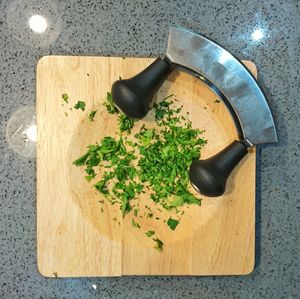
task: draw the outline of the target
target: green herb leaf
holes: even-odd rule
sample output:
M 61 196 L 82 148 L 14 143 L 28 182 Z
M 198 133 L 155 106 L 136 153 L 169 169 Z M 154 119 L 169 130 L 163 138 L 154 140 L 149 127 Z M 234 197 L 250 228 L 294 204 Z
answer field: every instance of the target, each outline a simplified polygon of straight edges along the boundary
M 157 238 L 152 240 L 156 242 L 156 245 L 153 247 L 156 249 L 161 252 L 162 252 L 163 248 L 163 242 L 159 239 Z
M 145 235 L 148 237 L 150 237 L 154 235 L 155 233 L 156 232 L 152 230 L 148 230 L 150 231 L 145 232 Z
M 118 120 L 118 125 L 121 133 L 122 132 L 127 132 L 129 135 L 131 132 L 132 127 L 133 129 L 134 124 L 134 120 L 129 118 L 124 114 L 120 114 Z
M 141 228 L 139 224 L 140 223 L 135 222 L 135 221 L 132 217 L 132 222 L 131 222 L 133 227 L 137 228 Z
M 129 199 L 127 198 L 122 198 L 121 210 L 122 212 L 123 217 L 128 213 L 130 212 L 132 208 L 131 207 L 129 201 Z
M 167 224 L 170 228 L 171 230 L 175 230 L 175 229 L 177 226 L 179 222 L 178 220 L 173 219 L 170 217 L 167 222 Z
M 79 166 L 84 165 L 90 154 L 88 151 L 87 153 L 82 156 L 78 159 L 73 162 L 74 165 Z
M 69 96 L 67 95 L 69 94 L 64 93 L 63 95 L 62 93 L 62 98 L 64 102 L 68 103 Z
M 175 197 L 175 199 L 170 203 L 170 207 L 178 207 L 183 205 L 184 203 L 184 199 L 180 196 L 179 196 Z
M 190 194 L 186 194 L 185 193 L 184 198 L 185 203 L 191 204 L 195 204 L 199 206 L 201 205 L 201 199 L 196 198 L 194 195 Z
M 109 191 L 106 184 L 107 182 L 107 180 L 105 179 L 103 179 L 101 180 L 94 185 L 94 186 L 100 193 L 105 194 L 109 194 Z
M 85 176 L 85 179 L 89 182 L 95 177 L 91 175 L 87 175 L 89 176 Z
M 81 101 L 78 101 L 74 106 L 74 108 L 78 110 L 79 109 L 81 109 L 83 112 L 85 110 L 85 106 L 86 106 L 85 102 Z
M 90 121 L 94 121 L 95 114 L 97 113 L 97 110 L 92 110 L 88 116 L 88 117 Z
M 115 106 L 113 102 L 111 93 L 107 92 L 106 101 L 104 104 L 105 105 L 108 112 L 112 114 L 116 114 L 120 112 L 119 111 L 116 106 Z

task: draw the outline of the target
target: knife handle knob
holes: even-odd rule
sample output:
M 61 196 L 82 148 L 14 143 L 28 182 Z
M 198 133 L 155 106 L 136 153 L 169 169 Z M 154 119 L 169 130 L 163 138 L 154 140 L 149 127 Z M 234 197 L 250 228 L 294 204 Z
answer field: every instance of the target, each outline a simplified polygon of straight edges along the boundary
M 166 79 L 168 75 L 172 72 L 172 69 L 167 61 L 160 58 L 157 58 L 154 62 L 141 72 L 135 76 L 129 79 L 123 80 L 119 80 L 113 83 L 111 92 L 113 101 L 120 110 L 130 118 L 135 118 L 139 119 L 144 117 L 148 112 L 151 108 L 150 106 L 153 97 L 155 93 L 160 87 Z
M 235 167 L 242 159 L 247 153 L 247 147 L 242 141 L 234 141 L 220 152 L 214 156 L 205 160 L 201 160 L 193 161 L 190 167 L 189 173 L 190 181 L 195 189 L 200 193 L 206 196 L 213 197 L 221 196 L 225 192 L 226 184 L 228 178 L 230 174 Z

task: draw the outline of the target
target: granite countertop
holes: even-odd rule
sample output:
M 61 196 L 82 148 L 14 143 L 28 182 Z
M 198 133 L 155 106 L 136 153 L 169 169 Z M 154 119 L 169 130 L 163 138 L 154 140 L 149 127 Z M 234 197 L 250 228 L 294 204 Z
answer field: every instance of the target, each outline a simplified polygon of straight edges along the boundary
M 300 291 L 299 278 L 299 151 L 300 147 L 299 120 L 299 116 L 300 23 L 299 0 L 277 1 L 265 0 L 241 1 L 165 1 L 109 1 L 1 0 L 0 5 L 0 116 L 1 124 L 0 143 L 0 298 L 295 298 L 299 298 Z M 21 156 L 11 149 L 6 138 L 6 126 L 11 115 L 21 107 L 35 105 L 35 70 L 38 59 L 48 54 L 67 55 L 139 56 L 153 57 L 164 53 L 170 24 L 176 24 L 206 35 L 230 50 L 240 58 L 253 60 L 258 67 L 260 83 L 266 94 L 277 125 L 279 140 L 277 144 L 259 146 L 257 160 L 256 265 L 252 274 L 242 277 L 136 277 L 69 279 L 48 279 L 41 276 L 37 270 L 36 251 L 36 160 Z M 31 18 L 40 14 L 42 18 Z

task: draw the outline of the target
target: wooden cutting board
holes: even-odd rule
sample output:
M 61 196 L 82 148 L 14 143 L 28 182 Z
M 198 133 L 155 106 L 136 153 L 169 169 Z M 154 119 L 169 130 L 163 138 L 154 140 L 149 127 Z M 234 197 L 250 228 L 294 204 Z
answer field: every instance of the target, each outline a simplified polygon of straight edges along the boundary
M 244 275 L 250 273 L 254 266 L 255 201 L 255 150 L 246 156 L 229 178 L 226 194 L 218 198 L 208 198 L 200 196 L 203 200 L 201 207 L 193 205 L 186 209 L 184 216 L 175 231 L 171 231 L 163 221 L 140 220 L 141 229 L 134 228 L 131 224 L 130 214 L 123 219 L 118 208 L 105 202 L 104 206 L 98 202 L 103 199 L 84 178 L 84 169 L 72 165 L 72 161 L 84 153 L 88 144 L 98 142 L 103 136 L 115 134 L 117 126 L 113 116 L 105 112 L 103 102 L 113 82 L 121 76 L 125 78 L 131 77 L 150 64 L 154 59 L 134 58 L 45 56 L 37 64 L 37 113 L 38 133 L 37 156 L 37 241 L 38 267 L 42 275 L 50 277 L 109 276 L 134 275 Z M 176 72 L 170 76 L 157 94 L 157 101 L 172 93 L 184 105 L 183 113 L 189 112 L 194 127 L 206 130 L 204 136 L 208 141 L 202 152 L 202 158 L 206 158 L 216 153 L 237 138 L 235 126 L 224 104 L 216 101 L 217 97 L 203 82 L 187 74 Z M 147 229 L 154 229 L 157 235 L 164 243 L 164 248 L 161 253 L 154 249 L 152 239 L 145 236 Z M 79 99 L 86 102 L 86 111 L 70 109 Z M 94 122 L 88 121 L 88 114 L 93 108 L 98 110 Z M 154 117 L 152 111 L 143 121 L 148 125 L 153 124 Z M 244 62 L 251 71 L 256 77 L 256 68 L 252 62 Z M 69 95 L 69 104 L 64 103 L 62 99 L 63 92 Z M 163 212 L 166 218 L 168 212 Z

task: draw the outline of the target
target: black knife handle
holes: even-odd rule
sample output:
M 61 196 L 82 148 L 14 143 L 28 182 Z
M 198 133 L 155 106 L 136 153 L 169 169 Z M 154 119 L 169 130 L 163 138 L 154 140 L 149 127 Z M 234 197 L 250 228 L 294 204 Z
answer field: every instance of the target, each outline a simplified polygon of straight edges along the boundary
M 189 174 L 190 180 L 193 186 L 197 191 L 206 196 L 214 197 L 221 196 L 224 192 L 226 187 L 226 183 L 229 176 L 232 171 L 235 167 L 242 159 L 248 152 L 247 147 L 243 142 L 239 141 L 233 141 L 230 145 L 214 156 L 210 158 L 205 160 L 201 160 L 193 161 L 190 167 Z
M 111 92 L 113 101 L 120 110 L 125 113 L 128 117 L 133 118 L 139 119 L 144 117 L 148 112 L 151 108 L 150 106 L 153 97 L 155 93 L 160 87 L 166 79 L 168 75 L 172 72 L 172 69 L 167 61 L 160 58 L 157 58 L 154 62 L 141 72 L 135 76 L 129 79 L 123 80 L 119 80 L 113 83 Z

